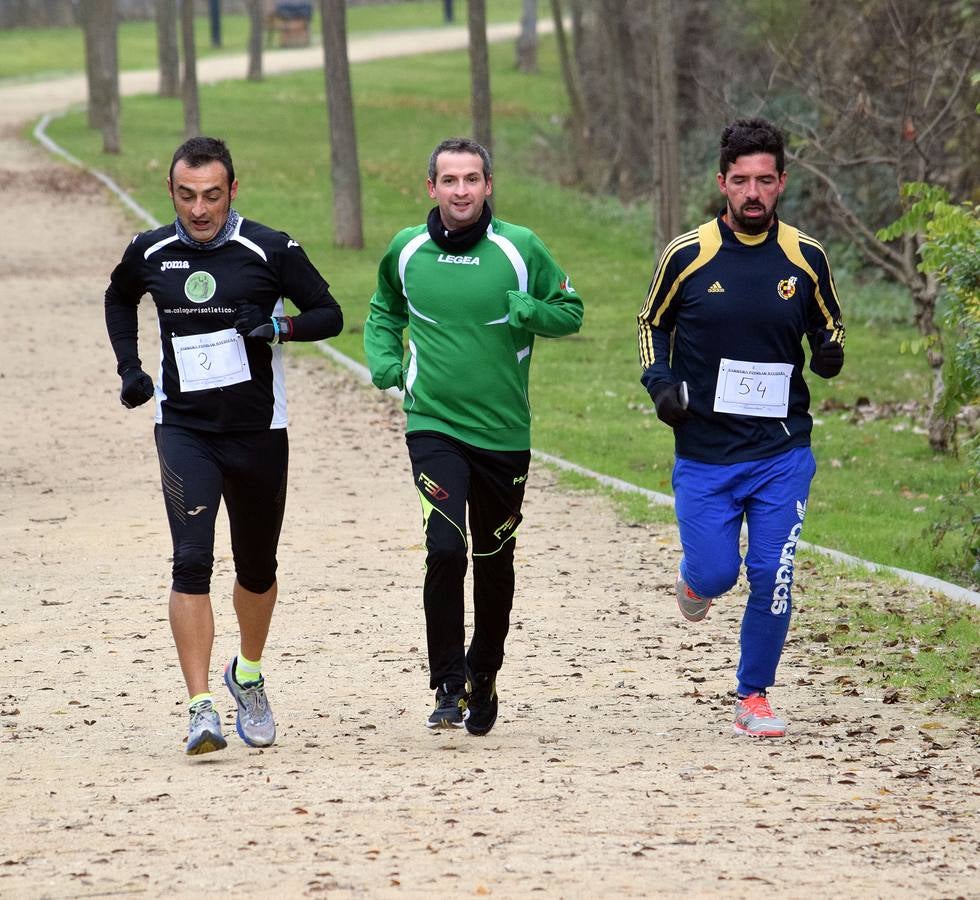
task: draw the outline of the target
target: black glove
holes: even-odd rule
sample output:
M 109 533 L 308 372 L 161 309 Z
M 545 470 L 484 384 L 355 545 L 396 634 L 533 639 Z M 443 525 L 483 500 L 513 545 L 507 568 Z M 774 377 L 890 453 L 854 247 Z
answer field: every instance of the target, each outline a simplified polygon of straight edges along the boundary
M 670 427 L 674 427 L 688 421 L 689 413 L 687 409 L 686 384 L 683 382 L 679 384 L 670 384 L 659 388 L 652 398 L 656 408 L 658 418 Z
M 843 348 L 839 342 L 826 340 L 812 348 L 810 367 L 813 372 L 824 378 L 831 378 L 835 376 L 841 371 L 844 360 L 844 353 Z
M 272 317 L 266 319 L 264 323 L 249 331 L 247 337 L 267 341 L 273 344 L 286 342 L 292 338 L 292 319 L 288 317 Z
M 263 313 L 260 307 L 254 304 L 247 302 L 243 302 L 238 307 L 235 315 L 234 326 L 238 333 L 245 336 L 264 323 L 269 323 L 269 316 Z
M 122 375 L 122 385 L 120 395 L 120 401 L 125 408 L 135 408 L 150 400 L 154 395 L 154 386 L 151 378 L 139 367 L 126 370 Z

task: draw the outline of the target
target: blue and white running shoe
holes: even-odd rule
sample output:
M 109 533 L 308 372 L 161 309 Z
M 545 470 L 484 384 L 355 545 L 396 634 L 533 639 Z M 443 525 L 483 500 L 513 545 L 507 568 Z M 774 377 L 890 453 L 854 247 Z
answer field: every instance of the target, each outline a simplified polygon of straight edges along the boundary
M 186 755 L 198 755 L 224 749 L 227 745 L 222 733 L 220 718 L 211 701 L 203 700 L 190 708 L 190 720 L 188 738 L 185 748 Z
M 238 656 L 229 661 L 224 670 L 224 681 L 237 706 L 236 730 L 246 744 L 253 747 L 267 747 L 274 743 L 276 736 L 276 728 L 272 712 L 264 689 L 265 679 L 261 677 L 258 681 L 241 685 L 235 680 L 234 673 Z

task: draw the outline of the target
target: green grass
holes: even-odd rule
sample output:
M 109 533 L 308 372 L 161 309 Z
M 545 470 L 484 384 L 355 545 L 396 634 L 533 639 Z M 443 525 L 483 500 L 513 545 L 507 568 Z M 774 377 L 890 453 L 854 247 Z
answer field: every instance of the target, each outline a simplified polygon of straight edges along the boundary
M 46 78 L 84 72 L 84 42 L 81 27 L 60 27 L 56 28 L 22 28 L 0 31 L 0 78 Z M 151 20 L 120 23 L 118 38 L 120 69 L 124 70 L 152 68 L 156 66 L 157 54 L 155 23 Z M 222 48 L 211 47 L 209 20 L 205 17 L 197 17 L 195 24 L 195 43 L 199 59 L 218 54 L 239 53 L 246 51 L 248 40 L 248 24 L 245 16 L 222 16 Z
M 525 76 L 514 71 L 511 42 L 491 47 L 498 214 L 536 229 L 571 275 L 586 304 L 585 328 L 573 338 L 539 342 L 532 379 L 534 447 L 653 490 L 670 493 L 672 435 L 656 418 L 639 381 L 634 324 L 652 269 L 649 213 L 646 205 L 624 208 L 618 202 L 564 189 L 541 175 L 562 138 L 552 114 L 565 106 L 552 40 L 542 42 L 539 75 Z M 395 230 L 422 221 L 431 203 L 424 190 L 424 165 L 432 145 L 449 134 L 469 132 L 468 63 L 464 52 L 354 65 L 353 76 L 364 204 L 366 250 L 357 253 L 332 247 L 327 127 L 322 72 L 201 87 L 203 129 L 229 139 L 242 185 L 236 206 L 245 214 L 287 230 L 301 240 L 327 277 L 345 309 L 346 331 L 334 343 L 341 351 L 362 360 L 361 329 L 380 257 Z M 899 354 L 899 347 L 914 331 L 887 313 L 898 303 L 895 292 L 880 284 L 867 288 L 841 281 L 842 300 L 850 327 L 843 375 L 829 383 L 810 376 L 815 415 L 814 448 L 819 464 L 804 539 L 868 559 L 968 584 L 971 561 L 962 532 L 953 532 L 934 547 L 930 529 L 950 513 L 950 499 L 964 495 L 967 471 L 963 461 L 933 455 L 914 421 L 896 412 L 862 424 L 851 416 L 859 397 L 877 406 L 925 401 L 930 379 L 923 357 Z M 148 96 L 123 101 L 121 157 L 103 157 L 98 134 L 87 130 L 81 113 L 53 122 L 50 135 L 77 155 L 111 174 L 162 221 L 173 217 L 163 185 L 168 157 L 181 138 L 180 102 Z
M 939 710 L 963 715 L 980 725 L 980 611 L 976 607 L 942 598 L 923 602 L 906 584 L 877 575 L 873 576 L 830 564 L 803 550 L 797 558 L 798 581 L 807 587 L 802 599 L 797 596 L 796 630 L 818 656 L 862 670 L 862 678 L 873 682 L 883 689 L 886 702 L 921 701 Z
M 20 28 L 0 31 L 0 79 L 51 77 L 84 72 L 84 44 L 80 27 L 54 28 Z M 348 32 L 354 34 L 366 32 L 441 26 L 444 22 L 442 0 L 413 0 L 413 2 L 396 2 L 352 7 L 348 14 Z M 155 22 L 151 21 L 132 21 L 120 23 L 118 35 L 120 66 L 123 70 L 153 68 L 157 57 Z M 250 28 L 247 16 L 224 14 L 221 19 L 221 48 L 211 48 L 210 23 L 208 16 L 198 16 L 195 26 L 195 42 L 199 58 L 220 54 L 247 52 Z M 487 12 L 489 22 L 516 21 L 520 16 L 521 0 L 493 0 Z M 320 26 L 318 4 L 314 3 L 314 14 L 311 26 L 313 42 L 319 44 Z M 466 27 L 465 3 L 458 3 L 454 24 Z M 540 15 L 546 15 L 546 5 L 542 4 Z

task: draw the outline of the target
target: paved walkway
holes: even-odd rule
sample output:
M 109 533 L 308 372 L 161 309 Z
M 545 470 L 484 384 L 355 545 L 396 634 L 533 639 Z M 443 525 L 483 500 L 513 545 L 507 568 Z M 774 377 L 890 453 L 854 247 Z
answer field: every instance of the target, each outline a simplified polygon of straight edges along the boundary
M 459 25 L 353 35 L 349 39 L 348 55 L 351 63 L 415 54 L 441 52 L 466 48 L 468 44 L 467 30 Z M 42 82 L 21 82 L 0 87 L 0 125 L 22 123 L 44 113 L 56 113 L 87 100 L 87 88 L 84 73 Z M 323 50 L 320 46 L 264 51 L 263 70 L 265 76 L 321 67 L 323 63 Z M 198 79 L 200 83 L 212 83 L 224 80 L 244 78 L 247 71 L 247 56 L 242 53 L 204 58 L 198 61 Z M 120 72 L 120 91 L 123 96 L 155 92 L 158 88 L 158 75 L 156 69 Z M 520 27 L 512 22 L 487 26 L 488 41 L 497 42 L 516 38 Z M 554 25 L 549 19 L 538 22 L 539 34 L 551 33 Z

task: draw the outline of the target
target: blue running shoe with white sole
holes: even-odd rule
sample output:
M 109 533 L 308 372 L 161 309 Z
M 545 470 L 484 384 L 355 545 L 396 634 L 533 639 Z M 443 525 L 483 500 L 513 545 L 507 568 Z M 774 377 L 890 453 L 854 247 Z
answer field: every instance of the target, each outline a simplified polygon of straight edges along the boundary
M 267 747 L 274 743 L 276 736 L 276 728 L 272 712 L 264 688 L 265 680 L 261 676 L 258 681 L 240 685 L 234 677 L 236 656 L 226 664 L 224 672 L 224 681 L 237 706 L 236 729 L 239 735 L 246 744 L 253 747 Z
M 186 755 L 198 755 L 224 749 L 227 745 L 222 733 L 220 718 L 211 701 L 205 700 L 195 704 L 190 709 L 190 719 L 188 737 L 185 749 Z
M 435 699 L 435 707 L 425 723 L 428 729 L 462 728 L 468 715 L 467 702 L 467 696 L 464 687 L 445 683 L 437 689 Z

